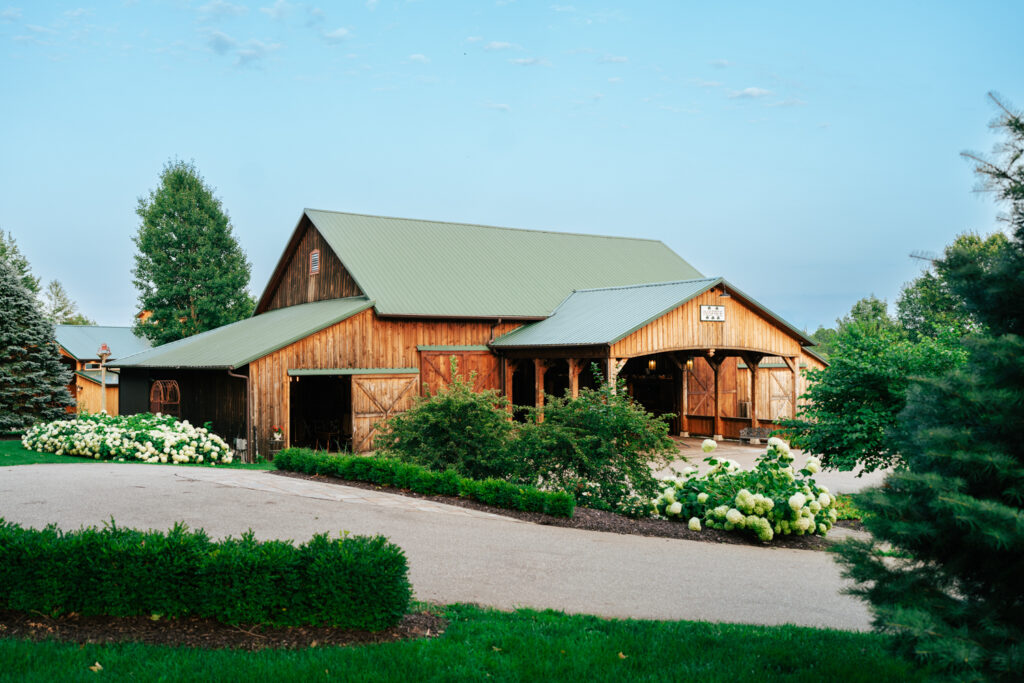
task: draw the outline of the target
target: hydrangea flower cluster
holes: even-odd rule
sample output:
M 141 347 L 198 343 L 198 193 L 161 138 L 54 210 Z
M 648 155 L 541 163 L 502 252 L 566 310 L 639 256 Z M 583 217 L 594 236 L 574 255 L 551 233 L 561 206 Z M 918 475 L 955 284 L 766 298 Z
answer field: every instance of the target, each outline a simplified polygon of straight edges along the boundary
M 195 427 L 187 421 L 179 421 L 171 416 L 150 413 L 127 416 L 113 416 L 101 414 L 81 415 L 72 419 L 37 424 L 27 431 L 21 440 L 25 448 L 33 451 L 86 457 L 101 460 L 132 461 L 175 464 L 189 463 L 228 464 L 232 462 L 232 451 L 225 441 L 205 427 Z
M 792 464 L 794 458 L 787 442 L 774 437 L 769 439 L 767 452 L 760 457 L 752 470 L 745 471 L 735 461 L 709 456 L 704 459 L 711 467 L 705 475 L 699 477 L 695 468 L 687 467 L 680 475 L 663 480 L 662 493 L 652 501 L 652 511 L 655 515 L 686 522 L 691 530 L 700 531 L 702 527 L 752 533 L 764 542 L 769 542 L 777 535 L 827 534 L 837 519 L 836 500 L 825 486 L 817 485 L 810 476 L 821 469 L 820 461 L 811 455 L 803 469 L 796 471 Z M 707 439 L 701 447 L 710 454 L 718 444 Z

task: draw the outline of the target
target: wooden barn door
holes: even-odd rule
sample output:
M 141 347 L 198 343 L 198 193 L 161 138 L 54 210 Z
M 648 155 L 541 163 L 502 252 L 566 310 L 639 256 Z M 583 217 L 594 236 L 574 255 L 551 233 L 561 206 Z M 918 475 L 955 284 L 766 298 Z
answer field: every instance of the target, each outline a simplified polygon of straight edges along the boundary
M 419 379 L 418 375 L 353 375 L 352 380 L 352 443 L 354 452 L 364 452 L 372 449 L 377 425 L 382 421 L 409 408 L 418 392 Z
M 792 402 L 792 390 L 793 374 L 787 368 L 783 369 L 773 368 L 767 372 L 769 388 L 770 412 L 770 418 L 774 421 L 779 419 L 792 417 L 793 413 Z
M 451 356 L 456 357 L 458 374 L 468 379 L 475 372 L 473 390 L 480 391 L 489 389 L 500 390 L 499 359 L 488 351 L 422 351 L 420 366 L 423 389 L 435 393 L 448 386 L 451 381 Z
M 687 373 L 688 379 L 688 415 L 712 416 L 714 412 L 714 374 L 710 366 L 704 358 L 698 357 L 694 359 L 693 369 Z

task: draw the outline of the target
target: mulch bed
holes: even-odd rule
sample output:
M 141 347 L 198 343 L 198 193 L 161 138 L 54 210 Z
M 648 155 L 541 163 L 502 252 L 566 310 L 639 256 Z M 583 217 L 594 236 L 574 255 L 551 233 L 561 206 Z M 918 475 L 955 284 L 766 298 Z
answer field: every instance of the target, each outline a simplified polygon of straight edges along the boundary
M 762 543 L 753 536 L 705 528 L 698 532 L 691 531 L 686 524 L 663 519 L 633 519 L 610 512 L 576 506 L 573 518 L 567 519 L 544 514 L 499 508 L 462 498 L 446 496 L 428 496 L 408 490 L 382 486 L 364 482 L 343 480 L 335 477 L 274 470 L 273 474 L 408 496 L 482 511 L 544 525 L 623 534 L 659 537 L 717 543 L 751 545 L 769 548 L 780 548 L 810 550 L 824 550 L 832 546 L 832 542 L 819 536 L 777 536 L 769 543 Z
M 52 617 L 43 614 L 0 610 L 0 638 L 11 637 L 32 640 L 52 640 L 86 643 L 136 642 L 156 645 L 198 647 L 209 649 L 231 648 L 252 651 L 268 648 L 304 648 L 308 647 L 360 645 L 440 636 L 447 626 L 447 621 L 439 616 L 425 612 L 406 615 L 398 625 L 383 631 L 373 632 L 324 627 L 274 627 L 255 625 L 229 625 L 210 619 L 191 617 L 155 620 L 145 616 L 126 617 L 67 615 Z

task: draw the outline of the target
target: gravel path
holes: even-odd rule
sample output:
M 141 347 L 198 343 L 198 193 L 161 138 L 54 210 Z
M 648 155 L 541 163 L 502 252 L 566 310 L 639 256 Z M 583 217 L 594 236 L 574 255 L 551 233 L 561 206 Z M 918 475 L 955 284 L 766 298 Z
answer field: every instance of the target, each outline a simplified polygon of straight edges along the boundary
M 101 524 L 113 518 L 124 526 L 165 529 L 179 519 L 216 537 L 239 534 L 250 528 L 261 538 L 306 539 L 315 533 L 384 534 L 406 551 L 417 599 L 444 603 L 472 602 L 504 609 L 522 606 L 612 617 L 700 620 L 762 624 L 793 624 L 863 630 L 869 627 L 869 613 L 862 603 L 841 593 L 844 583 L 830 554 L 822 552 L 706 543 L 605 533 L 538 525 L 484 512 L 374 491 L 277 476 L 260 471 L 121 464 L 55 464 L 0 468 L 0 517 L 37 528 L 52 522 L 66 528 Z

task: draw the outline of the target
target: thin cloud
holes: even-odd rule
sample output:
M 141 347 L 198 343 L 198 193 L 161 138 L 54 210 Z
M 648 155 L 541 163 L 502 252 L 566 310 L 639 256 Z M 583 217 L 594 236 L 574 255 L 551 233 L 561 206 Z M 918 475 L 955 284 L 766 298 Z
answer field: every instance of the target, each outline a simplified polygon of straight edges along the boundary
M 238 42 L 230 36 L 220 31 L 212 31 L 207 37 L 207 44 L 215 53 L 223 55 L 231 52 L 238 46 Z
M 609 83 L 614 84 L 622 83 L 623 79 L 619 77 L 611 77 L 607 79 L 608 84 Z
M 58 32 L 51 28 L 38 25 L 28 24 L 24 27 L 35 33 L 54 34 Z
M 576 8 L 571 5 L 551 5 L 550 9 L 555 12 L 575 12 Z
M 490 51 L 496 51 L 512 49 L 518 46 L 514 44 L 509 42 L 499 41 L 491 41 L 484 46 L 484 49 Z
M 727 68 L 733 66 L 735 63 L 728 60 L 722 59 L 716 59 L 708 62 L 712 67 L 719 68 Z
M 521 58 L 508 60 L 510 63 L 522 66 L 539 66 L 550 67 L 551 63 L 547 60 L 542 58 L 530 57 L 532 58 Z
M 351 32 L 348 28 L 340 27 L 331 31 L 322 33 L 323 37 L 328 43 L 335 44 L 345 41 L 351 36 Z
M 271 53 L 279 49 L 281 45 L 277 43 L 270 44 L 257 40 L 250 40 L 244 46 L 237 50 L 235 64 L 240 67 L 247 66 L 252 66 L 263 60 Z
M 305 27 L 312 27 L 324 22 L 326 18 L 324 11 L 318 7 L 312 6 L 306 6 L 306 13 L 307 17 L 305 23 Z
M 499 111 L 508 112 L 511 110 L 510 105 L 505 103 L 498 103 L 487 101 L 482 105 L 486 108 Z
M 219 19 L 244 16 L 248 13 L 249 9 L 245 6 L 233 4 L 224 0 L 210 0 L 212 1 L 198 8 L 199 14 L 205 19 Z
M 699 79 L 691 79 L 689 82 L 693 85 L 703 88 L 717 88 L 723 85 L 721 82 L 713 81 L 707 81 L 697 78 Z
M 788 107 L 803 106 L 807 104 L 805 101 L 795 98 L 790 98 L 784 100 L 768 103 L 764 106 L 773 107 Z
M 77 8 L 72 10 L 68 10 L 63 13 L 65 17 L 72 18 L 79 18 L 91 15 L 92 14 L 92 10 L 84 8 Z
M 629 58 L 625 56 L 606 55 L 599 60 L 603 63 L 627 63 L 629 60 Z
M 8 7 L 1 11 L 0 12 L 0 19 L 6 22 L 12 22 L 20 20 L 22 17 L 22 12 L 21 8 L 12 7 Z
M 422 54 L 416 53 L 417 54 L 412 54 L 407 57 L 409 62 L 425 64 L 430 62 L 429 58 Z
M 483 38 L 479 36 L 470 36 L 465 39 L 465 42 L 472 43 L 482 42 Z
M 366 0 L 365 5 L 369 10 L 373 11 L 378 3 L 378 0 Z
M 772 95 L 772 91 L 766 89 L 755 87 L 748 87 L 741 90 L 733 92 L 729 94 L 729 99 L 755 99 Z
M 264 7 L 260 8 L 260 12 L 266 14 L 272 19 L 276 21 L 281 21 L 285 19 L 292 8 L 294 6 L 285 0 L 278 0 L 270 7 Z

